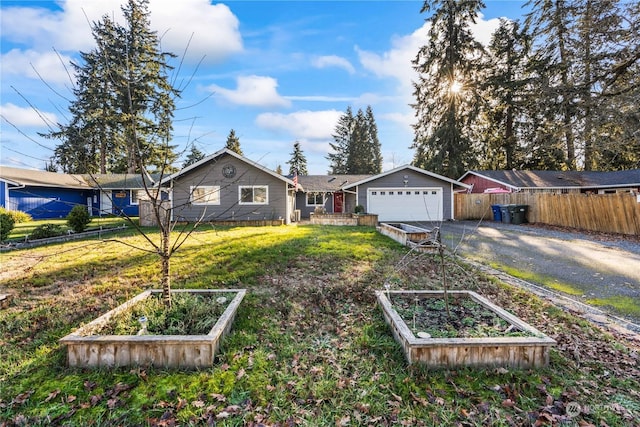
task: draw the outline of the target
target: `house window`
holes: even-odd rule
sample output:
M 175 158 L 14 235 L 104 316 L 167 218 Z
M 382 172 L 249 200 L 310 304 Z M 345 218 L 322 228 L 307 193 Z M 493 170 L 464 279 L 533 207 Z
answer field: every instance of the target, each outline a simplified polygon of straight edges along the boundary
M 309 192 L 311 193 L 307 193 L 306 205 L 309 206 L 324 206 L 324 202 L 325 202 L 323 193 L 317 193 Z
M 190 188 L 190 200 L 192 204 L 197 205 L 220 205 L 220 186 L 197 186 Z
M 130 204 L 133 205 L 137 205 L 139 204 L 138 197 L 138 190 L 130 190 Z
M 268 204 L 268 186 L 240 186 L 239 189 L 240 199 L 239 204 L 244 205 L 248 204 L 252 204 L 263 205 Z

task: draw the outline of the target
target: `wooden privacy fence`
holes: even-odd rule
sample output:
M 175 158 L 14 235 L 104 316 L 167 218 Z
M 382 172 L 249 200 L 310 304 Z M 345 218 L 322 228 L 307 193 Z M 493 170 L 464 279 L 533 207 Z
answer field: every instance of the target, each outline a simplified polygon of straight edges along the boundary
M 500 194 L 468 194 L 460 193 L 455 195 L 455 219 L 462 220 L 493 220 L 492 205 L 509 204 L 528 205 L 527 221 L 533 223 L 543 223 L 553 225 L 564 226 L 587 230 L 636 235 L 640 234 L 640 196 L 630 193 L 598 195 L 584 194 L 516 193 Z

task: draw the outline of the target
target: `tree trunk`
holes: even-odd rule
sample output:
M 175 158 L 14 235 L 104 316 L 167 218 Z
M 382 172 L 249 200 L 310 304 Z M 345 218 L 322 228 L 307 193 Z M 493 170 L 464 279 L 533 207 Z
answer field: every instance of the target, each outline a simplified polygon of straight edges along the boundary
M 162 265 L 161 272 L 161 279 L 163 298 L 166 307 L 170 308 L 172 304 L 171 293 L 170 268 L 170 251 L 169 246 L 170 236 L 170 232 L 168 228 L 161 226 L 162 237 L 161 260 Z

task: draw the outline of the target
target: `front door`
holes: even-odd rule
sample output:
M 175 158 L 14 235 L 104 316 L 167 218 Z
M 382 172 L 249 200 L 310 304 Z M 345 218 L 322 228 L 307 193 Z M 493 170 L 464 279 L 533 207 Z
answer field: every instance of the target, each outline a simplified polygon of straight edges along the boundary
M 334 213 L 343 213 L 344 209 L 344 193 L 339 192 L 335 192 L 333 196 L 333 199 Z

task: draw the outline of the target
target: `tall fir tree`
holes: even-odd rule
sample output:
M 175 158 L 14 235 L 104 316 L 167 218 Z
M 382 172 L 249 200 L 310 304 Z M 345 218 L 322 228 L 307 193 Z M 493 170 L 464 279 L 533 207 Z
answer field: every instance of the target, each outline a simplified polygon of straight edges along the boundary
M 226 148 L 242 156 L 243 152 L 240 145 L 240 141 L 238 137 L 237 137 L 234 129 L 231 129 L 229 134 L 227 138 L 225 148 Z
M 159 51 L 159 39 L 156 33 L 150 30 L 150 16 L 147 0 L 129 0 L 122 8 L 125 26 L 117 25 L 107 14 L 98 22 L 92 24 L 92 33 L 97 47 L 86 53 L 81 53 L 82 64 L 72 64 L 79 81 L 73 92 L 75 97 L 70 106 L 71 119 L 69 124 L 59 126 L 59 130 L 46 136 L 63 140 L 55 149 L 56 160 L 64 171 L 93 173 L 98 172 L 142 172 L 141 168 L 149 168 L 151 172 L 170 172 L 176 169 L 172 165 L 177 157 L 171 144 L 173 112 L 175 108 L 174 99 L 180 95 L 179 91 L 171 86 L 167 72 L 172 70 L 167 61 L 176 55 Z
M 544 67 L 536 69 L 536 73 L 544 77 L 534 91 L 544 102 L 543 108 L 555 114 L 551 118 L 551 126 L 558 130 L 556 137 L 562 141 L 565 154 L 565 168 L 591 170 L 621 167 L 604 152 L 623 154 L 617 147 L 624 147 L 620 140 L 611 145 L 614 133 L 622 137 L 625 132 L 618 132 L 628 125 L 620 112 L 637 109 L 637 102 L 625 100 L 626 89 L 615 88 L 619 83 L 633 81 L 640 55 L 638 31 L 638 15 L 633 16 L 633 9 L 638 7 L 636 3 L 619 0 L 530 0 L 528 4 L 532 11 L 526 18 L 537 41 L 537 54 L 546 59 Z M 627 89 L 633 90 L 633 83 Z
M 331 162 L 330 174 L 375 174 L 381 172 L 382 164 L 381 145 L 378 138 L 378 132 L 372 108 L 368 106 L 365 113 L 360 108 L 354 117 L 350 106 L 340 118 L 336 127 L 334 135 L 334 143 L 330 144 L 334 152 L 329 154 L 328 158 Z
M 418 81 L 414 83 L 414 96 L 416 101 L 413 105 L 417 121 L 413 126 L 415 133 L 411 148 L 416 150 L 413 165 L 436 172 L 452 178 L 458 178 L 467 170 L 478 165 L 477 148 L 473 143 L 476 119 L 479 112 L 481 60 L 484 52 L 482 46 L 474 39 L 469 26 L 475 23 L 479 12 L 484 5 L 481 0 L 428 0 L 423 3 L 420 13 L 432 12 L 430 19 L 431 25 L 427 44 L 421 47 L 413 62 L 414 68 L 418 73 Z
M 348 174 L 347 162 L 349 151 L 349 146 L 351 142 L 354 125 L 354 117 L 352 111 L 351 106 L 348 106 L 344 114 L 341 115 L 334 131 L 333 138 L 334 142 L 329 144 L 333 152 L 328 154 L 327 158 L 330 162 L 330 174 Z
M 480 167 L 486 169 L 513 169 L 521 166 L 523 155 L 520 136 L 526 121 L 526 113 L 527 84 L 529 80 L 528 66 L 530 58 L 530 39 L 525 31 L 520 28 L 519 22 L 501 19 L 499 26 L 492 36 L 488 49 L 488 56 L 486 60 L 487 76 L 482 88 L 485 100 L 481 122 L 483 151 L 480 161 Z
M 293 146 L 293 151 L 290 160 L 285 163 L 290 164 L 289 171 L 289 175 L 293 175 L 297 172 L 298 175 L 308 175 L 307 163 L 307 159 L 302 150 L 300 142 L 296 141 Z

